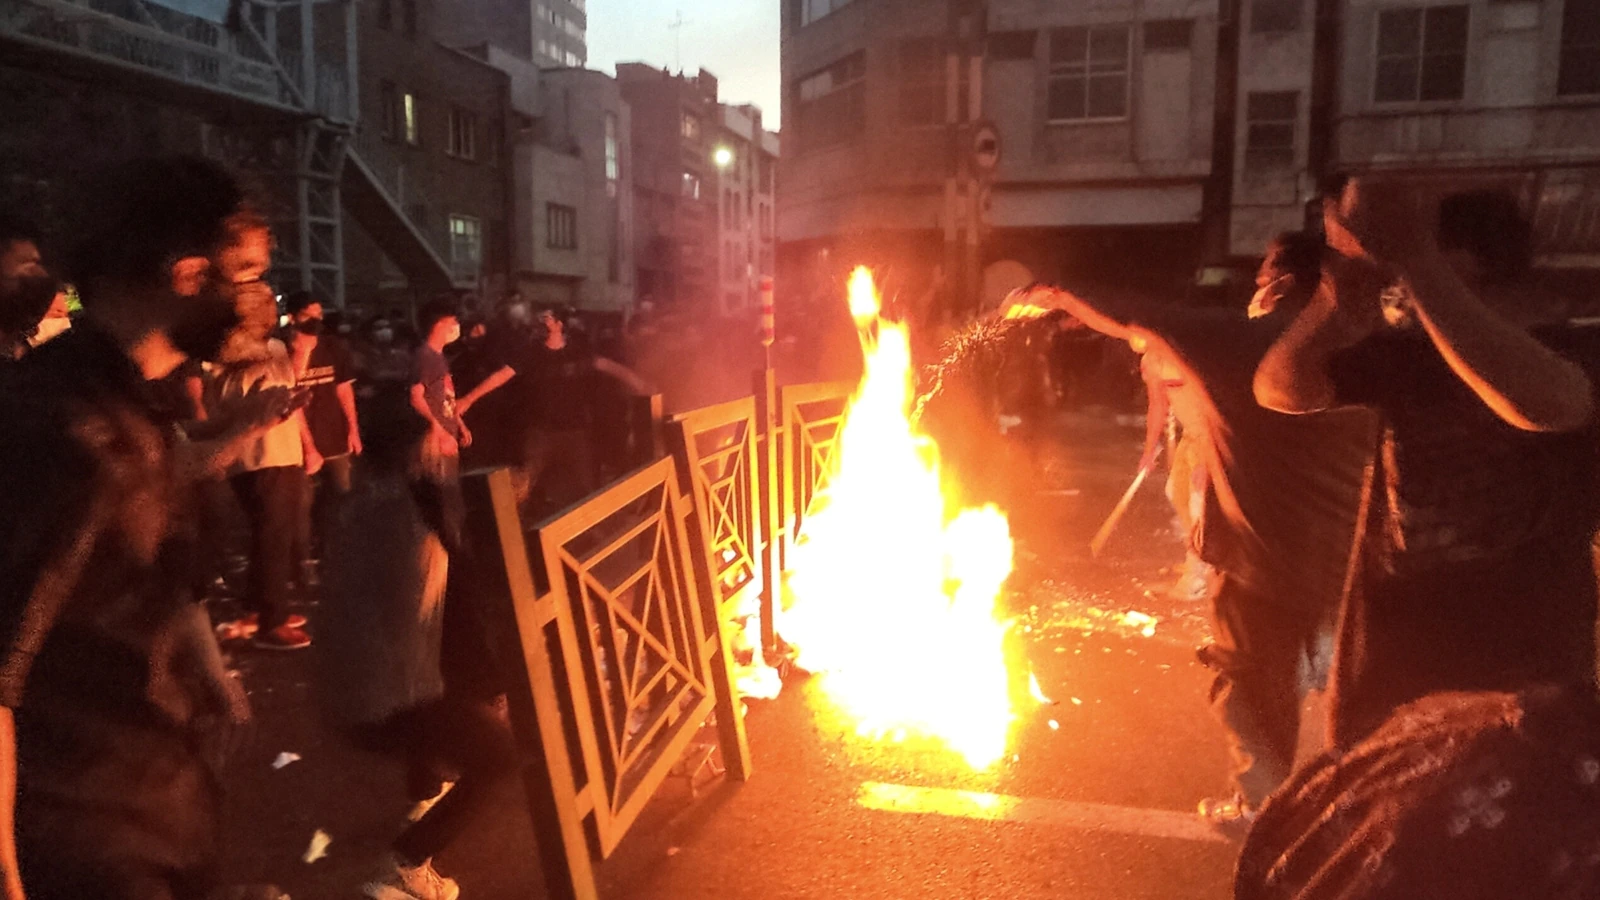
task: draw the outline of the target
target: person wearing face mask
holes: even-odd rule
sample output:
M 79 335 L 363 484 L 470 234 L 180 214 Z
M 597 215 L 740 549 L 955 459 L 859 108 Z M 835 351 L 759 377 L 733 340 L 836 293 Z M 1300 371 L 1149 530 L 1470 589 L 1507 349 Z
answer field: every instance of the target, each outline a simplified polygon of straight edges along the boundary
M 183 565 L 183 437 L 154 404 L 150 383 L 168 375 L 188 358 L 214 358 L 238 318 L 231 300 L 237 285 L 261 278 L 266 227 L 235 180 L 213 162 L 192 157 L 134 161 L 88 184 L 67 267 L 81 290 L 85 315 L 71 332 L 41 347 L 0 377 L 0 414 L 9 434 L 0 449 L 0 682 L 0 897 L 42 900 L 95 897 L 197 900 L 209 895 L 219 855 L 220 781 L 204 750 L 207 718 L 227 714 L 229 690 L 203 610 L 188 593 Z
M 309 392 L 304 412 L 312 442 L 323 461 L 316 487 L 310 491 L 301 516 L 297 553 L 304 567 L 310 568 L 315 527 L 326 518 L 326 508 L 332 498 L 350 493 L 352 461 L 363 449 L 356 408 L 354 368 L 349 350 L 343 339 L 324 328 L 324 303 L 308 290 L 290 293 L 284 302 L 290 321 L 287 337 L 296 376 L 296 389 Z

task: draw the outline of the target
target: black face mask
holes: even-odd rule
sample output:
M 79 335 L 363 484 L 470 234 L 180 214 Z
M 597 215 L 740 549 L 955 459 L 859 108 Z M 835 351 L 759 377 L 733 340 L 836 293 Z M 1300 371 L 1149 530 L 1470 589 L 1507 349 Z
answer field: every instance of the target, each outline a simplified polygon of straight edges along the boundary
M 48 275 L 18 277 L 9 289 L 0 290 L 0 330 L 14 334 L 26 332 L 36 327 L 49 309 L 57 291 L 57 282 Z
M 296 323 L 295 328 L 302 334 L 315 337 L 321 335 L 324 329 L 324 322 L 320 319 L 313 318 L 302 321 Z
M 204 288 L 197 296 L 181 300 L 182 309 L 168 330 L 169 339 L 176 348 L 190 358 L 202 361 L 213 361 L 217 359 L 230 334 L 242 322 L 231 298 L 231 289 L 213 283 Z

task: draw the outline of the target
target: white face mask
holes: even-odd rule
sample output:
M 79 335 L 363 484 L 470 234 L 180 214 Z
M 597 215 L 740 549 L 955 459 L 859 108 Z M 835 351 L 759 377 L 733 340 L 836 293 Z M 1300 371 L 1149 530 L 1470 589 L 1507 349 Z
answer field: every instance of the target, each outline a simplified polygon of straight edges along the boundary
M 70 318 L 64 317 L 55 317 L 42 319 L 39 324 L 35 335 L 30 342 L 35 348 L 53 339 L 70 330 L 72 323 Z
M 1273 312 L 1286 293 L 1292 281 L 1292 276 L 1283 275 L 1262 286 L 1255 292 L 1248 309 L 1248 316 L 1253 319 L 1265 316 Z

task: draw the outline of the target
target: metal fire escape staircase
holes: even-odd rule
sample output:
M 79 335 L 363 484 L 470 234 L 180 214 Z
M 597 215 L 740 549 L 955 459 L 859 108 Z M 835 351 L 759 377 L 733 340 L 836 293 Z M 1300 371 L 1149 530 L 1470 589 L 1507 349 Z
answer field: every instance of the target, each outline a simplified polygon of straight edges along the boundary
M 416 287 L 436 288 L 452 283 L 447 250 L 407 215 L 402 167 L 380 143 L 352 141 L 359 132 L 356 0 L 235 0 L 223 23 L 173 7 L 230 6 L 210 0 L 0 0 L 0 53 L 21 64 L 96 82 L 117 82 L 176 105 L 197 110 L 212 124 L 205 129 L 204 150 L 255 176 L 272 202 L 278 242 L 277 273 L 281 287 L 312 288 L 341 306 L 344 300 L 343 203 Z

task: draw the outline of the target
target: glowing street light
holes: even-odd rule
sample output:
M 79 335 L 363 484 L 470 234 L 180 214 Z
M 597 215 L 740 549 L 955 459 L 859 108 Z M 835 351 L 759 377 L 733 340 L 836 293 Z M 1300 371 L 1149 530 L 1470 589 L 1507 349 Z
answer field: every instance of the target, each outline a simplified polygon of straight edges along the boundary
M 720 169 L 726 169 L 730 167 L 734 161 L 734 154 L 732 150 L 725 146 L 719 146 L 713 151 L 712 159 L 715 165 Z

